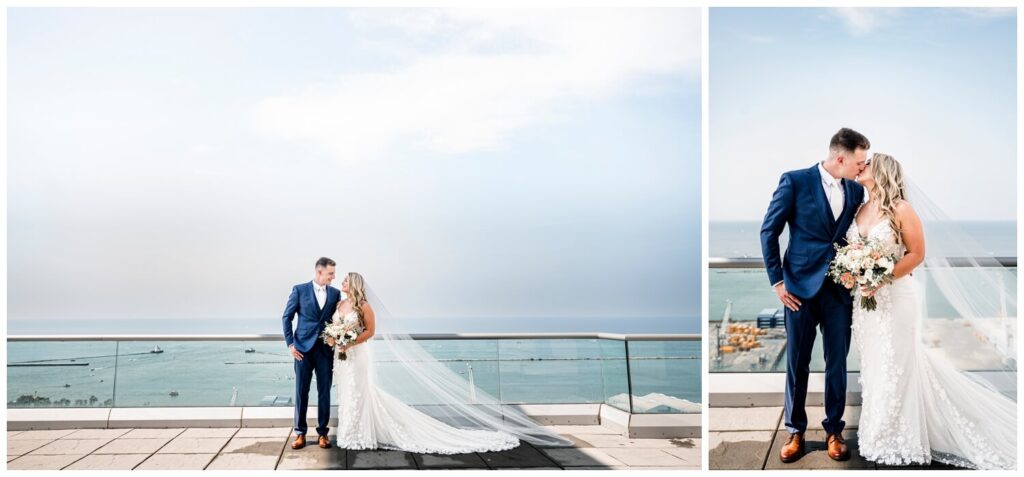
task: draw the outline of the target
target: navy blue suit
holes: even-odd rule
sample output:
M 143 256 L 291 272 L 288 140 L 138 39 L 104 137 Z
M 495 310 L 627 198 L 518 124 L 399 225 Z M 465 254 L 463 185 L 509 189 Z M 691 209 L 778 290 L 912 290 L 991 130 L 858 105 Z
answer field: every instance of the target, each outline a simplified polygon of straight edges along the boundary
M 842 214 L 835 218 L 824 191 L 820 172 L 816 163 L 812 168 L 783 173 L 768 208 L 760 232 L 762 253 L 769 280 L 772 286 L 783 280 L 786 290 L 799 298 L 802 304 L 796 312 L 786 309 L 787 353 L 787 376 L 785 394 L 785 424 L 789 433 L 803 433 L 808 425 L 805 405 L 811 353 L 816 334 L 815 328 L 820 327 L 825 358 L 825 419 L 822 423 L 827 433 L 840 433 L 846 424 L 842 419 L 846 401 L 847 371 L 846 363 L 850 345 L 852 313 L 852 298 L 849 292 L 827 277 L 828 265 L 836 254 L 833 244 L 846 245 L 845 235 L 864 196 L 864 188 L 851 180 L 841 180 L 845 198 Z M 784 258 L 780 258 L 778 238 L 788 224 L 790 239 Z
M 294 425 L 295 434 L 305 434 L 307 430 L 306 417 L 311 380 L 315 372 L 317 383 L 318 405 L 318 435 L 326 436 L 328 432 L 333 364 L 332 349 L 320 339 L 320 335 L 331 320 L 342 293 L 336 288 L 327 285 L 325 305 L 321 310 L 315 295 L 312 281 L 293 286 L 283 316 L 283 332 L 287 346 L 293 346 L 304 356 L 301 361 L 293 358 L 296 377 Z M 296 316 L 298 321 L 293 333 L 292 322 Z

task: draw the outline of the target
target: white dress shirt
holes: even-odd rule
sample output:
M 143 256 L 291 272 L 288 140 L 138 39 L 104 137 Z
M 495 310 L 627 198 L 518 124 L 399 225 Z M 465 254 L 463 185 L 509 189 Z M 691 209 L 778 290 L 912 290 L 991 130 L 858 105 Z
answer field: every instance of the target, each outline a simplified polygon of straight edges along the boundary
M 838 220 L 844 208 L 844 200 L 845 198 L 841 180 L 834 177 L 823 167 L 823 163 L 819 162 L 818 167 L 826 197 L 833 214 L 834 219 Z
M 324 308 L 326 300 L 326 286 L 319 285 L 314 281 L 312 282 L 316 299 L 321 310 Z

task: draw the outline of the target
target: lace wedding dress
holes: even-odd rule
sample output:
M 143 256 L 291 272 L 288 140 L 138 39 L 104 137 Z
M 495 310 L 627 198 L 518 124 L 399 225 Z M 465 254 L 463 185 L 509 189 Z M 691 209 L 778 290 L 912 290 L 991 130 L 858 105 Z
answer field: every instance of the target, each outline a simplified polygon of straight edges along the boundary
M 502 431 L 478 429 L 462 429 L 451 426 L 416 409 L 377 387 L 375 376 L 376 369 L 370 344 L 365 342 L 348 349 L 345 360 L 339 360 L 335 351 L 333 383 L 337 386 L 338 408 L 337 445 L 343 449 L 380 449 L 399 450 L 418 453 L 452 454 L 506 450 L 517 447 L 520 443 L 518 438 Z M 357 312 L 351 311 L 342 318 L 346 324 L 356 324 L 358 320 Z M 335 312 L 333 320 L 339 321 L 339 313 Z
M 958 369 L 938 350 L 926 346 L 921 337 L 921 286 L 913 276 L 904 276 L 877 291 L 877 308 L 873 311 L 862 309 L 855 299 L 852 320 L 852 333 L 861 357 L 862 409 L 857 433 L 860 453 L 867 460 L 889 465 L 927 464 L 933 461 L 969 468 L 986 469 L 1006 469 L 1016 467 L 1016 402 L 980 384 Z M 866 238 L 876 238 L 887 242 L 896 249 L 896 236 L 886 220 L 869 230 Z M 847 240 L 853 240 L 861 235 L 855 220 L 847 232 Z M 900 244 L 897 258 L 902 258 L 907 249 Z

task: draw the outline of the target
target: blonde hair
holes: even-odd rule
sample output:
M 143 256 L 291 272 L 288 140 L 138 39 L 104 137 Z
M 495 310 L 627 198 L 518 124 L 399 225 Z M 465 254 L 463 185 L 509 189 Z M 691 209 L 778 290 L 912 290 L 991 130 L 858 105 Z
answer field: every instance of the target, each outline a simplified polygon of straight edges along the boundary
M 362 305 L 367 302 L 364 280 L 362 276 L 356 272 L 349 272 L 347 275 L 349 292 L 347 297 L 356 312 L 361 324 L 363 321 L 363 316 Z
M 888 154 L 874 153 L 871 159 L 872 174 L 875 185 L 871 191 L 872 199 L 876 201 L 880 212 L 888 218 L 889 224 L 895 235 L 897 243 L 901 243 L 901 227 L 895 211 L 896 206 L 906 197 L 903 179 L 903 172 L 900 163 Z

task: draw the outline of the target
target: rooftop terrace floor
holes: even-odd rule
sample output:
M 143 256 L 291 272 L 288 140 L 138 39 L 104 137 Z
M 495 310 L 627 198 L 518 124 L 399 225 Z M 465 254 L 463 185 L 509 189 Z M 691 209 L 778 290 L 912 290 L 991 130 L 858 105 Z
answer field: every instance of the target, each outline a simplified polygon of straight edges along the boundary
M 844 414 L 847 429 L 842 433 L 851 451 L 851 459 L 841 462 L 828 458 L 825 442 L 826 435 L 821 425 L 824 415 L 824 407 L 807 407 L 809 426 L 806 432 L 806 454 L 797 461 L 786 464 L 779 459 L 778 454 L 788 437 L 783 418 L 783 407 L 710 407 L 709 412 L 709 469 L 765 469 L 769 470 L 830 469 L 855 469 L 870 470 L 893 469 L 958 469 L 951 466 L 937 463 L 927 466 L 913 466 L 891 467 L 868 461 L 859 455 L 856 431 L 856 423 L 860 414 L 860 406 L 848 406 Z
M 333 448 L 325 449 L 318 448 L 313 430 L 305 448 L 294 451 L 290 445 L 294 437 L 290 428 L 273 427 L 269 428 L 83 429 L 8 431 L 7 436 L 7 465 L 9 470 L 28 469 L 298 469 L 673 469 L 700 470 L 701 439 L 691 438 L 659 439 L 631 439 L 614 430 L 598 425 L 566 425 L 548 427 L 573 441 L 573 447 L 545 448 L 525 443 L 514 449 L 502 452 L 449 455 L 418 454 L 396 451 L 346 450 L 337 447 L 333 428 L 330 434 Z

